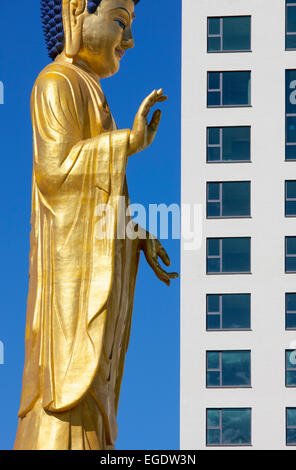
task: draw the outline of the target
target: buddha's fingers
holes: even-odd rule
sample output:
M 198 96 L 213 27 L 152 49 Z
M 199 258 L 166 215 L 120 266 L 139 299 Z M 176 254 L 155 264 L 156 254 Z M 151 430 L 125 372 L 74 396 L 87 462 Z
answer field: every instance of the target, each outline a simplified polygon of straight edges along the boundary
M 158 249 L 158 255 L 163 262 L 166 266 L 170 266 L 171 262 L 169 257 L 165 249 L 161 244 Z
M 155 259 L 153 268 L 155 273 L 159 279 L 169 286 L 170 284 L 170 275 L 164 270 L 162 268 L 158 262 Z
M 162 116 L 161 110 L 156 110 L 153 114 L 151 121 L 148 127 L 149 127 L 149 129 L 152 133 L 156 133 L 159 126 L 159 125 L 161 118 L 161 114 Z
M 163 96 L 163 90 L 161 89 L 159 90 L 155 90 L 149 95 L 145 98 L 141 105 L 139 109 L 139 114 L 146 118 L 147 118 L 151 108 L 153 106 L 158 102 L 162 102 L 167 100 L 167 96 Z

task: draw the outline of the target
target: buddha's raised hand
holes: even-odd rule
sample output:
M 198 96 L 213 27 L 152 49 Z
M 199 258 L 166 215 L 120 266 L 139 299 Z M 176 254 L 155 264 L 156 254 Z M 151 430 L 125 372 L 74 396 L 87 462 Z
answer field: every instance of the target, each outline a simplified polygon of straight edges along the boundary
M 134 122 L 133 128 L 131 132 L 130 137 L 128 153 L 129 156 L 139 152 L 143 150 L 149 146 L 153 141 L 156 135 L 157 131 L 161 118 L 161 112 L 159 109 L 154 112 L 151 120 L 149 125 L 148 122 L 148 116 L 151 109 L 156 103 L 166 101 L 168 97 L 163 95 L 163 89 L 155 90 L 149 95 L 148 95 L 142 103 L 136 115 Z

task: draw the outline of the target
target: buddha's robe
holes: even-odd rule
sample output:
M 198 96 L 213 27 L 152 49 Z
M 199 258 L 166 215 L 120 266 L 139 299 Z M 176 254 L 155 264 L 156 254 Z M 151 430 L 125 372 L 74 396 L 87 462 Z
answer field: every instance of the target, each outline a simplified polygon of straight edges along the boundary
M 30 249 L 30 277 L 27 310 L 25 357 L 21 403 L 15 449 L 113 449 L 117 433 L 116 417 L 125 356 L 129 340 L 133 300 L 139 257 L 138 240 L 116 238 L 116 224 L 120 215 L 125 225 L 130 222 L 129 216 L 118 211 L 124 195 L 126 208 L 129 203 L 126 179 L 127 152 L 130 130 L 117 130 L 99 83 L 94 76 L 81 68 L 66 62 L 56 61 L 41 72 L 34 86 L 31 103 L 34 138 L 34 156 L 32 190 L 32 207 Z M 103 223 L 100 204 L 107 204 L 115 214 Z

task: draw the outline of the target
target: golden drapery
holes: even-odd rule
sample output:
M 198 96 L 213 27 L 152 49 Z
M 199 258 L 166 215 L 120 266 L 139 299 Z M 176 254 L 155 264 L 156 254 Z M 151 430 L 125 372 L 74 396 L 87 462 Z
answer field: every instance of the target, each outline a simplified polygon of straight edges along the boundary
M 130 130 L 117 130 L 99 83 L 93 75 L 73 64 L 57 60 L 42 71 L 33 88 L 31 105 L 34 137 L 34 158 L 32 188 L 32 207 L 30 249 L 30 278 L 27 310 L 25 362 L 21 403 L 15 449 L 110 449 L 114 447 L 117 433 L 116 417 L 125 356 L 129 340 L 134 291 L 139 259 L 138 240 L 116 239 L 116 225 L 119 215 L 119 204 L 124 195 L 126 208 L 129 202 L 126 178 L 127 150 Z M 115 216 L 106 222 L 105 229 L 98 237 L 97 225 L 100 220 L 99 204 L 109 204 Z M 125 225 L 131 220 L 125 215 Z

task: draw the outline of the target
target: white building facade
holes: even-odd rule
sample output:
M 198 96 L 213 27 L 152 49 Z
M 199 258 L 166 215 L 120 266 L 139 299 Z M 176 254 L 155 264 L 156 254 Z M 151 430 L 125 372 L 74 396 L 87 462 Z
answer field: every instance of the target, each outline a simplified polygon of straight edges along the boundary
M 283 0 L 183 0 L 182 113 L 182 204 L 202 205 L 202 240 L 200 249 L 188 250 L 183 241 L 181 282 L 181 449 L 296 449 L 296 314 L 296 166 L 296 2 Z

